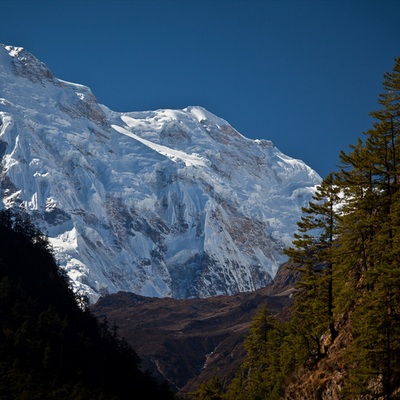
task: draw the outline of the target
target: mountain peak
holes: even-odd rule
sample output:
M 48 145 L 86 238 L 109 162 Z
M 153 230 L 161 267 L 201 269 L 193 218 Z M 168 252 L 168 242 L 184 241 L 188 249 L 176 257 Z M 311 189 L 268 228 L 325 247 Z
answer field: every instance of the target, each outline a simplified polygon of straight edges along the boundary
M 210 121 L 216 124 L 223 125 L 228 125 L 228 122 L 218 117 L 210 112 L 204 108 L 200 106 L 189 106 L 182 110 L 194 116 L 197 120 L 199 122 Z
M 265 286 L 272 279 L 281 263 L 286 260 L 281 249 L 290 244 L 303 206 L 308 204 L 320 177 L 308 166 L 283 154 L 268 141 L 255 141 L 244 137 L 227 122 L 201 107 L 192 106 L 179 110 L 163 110 L 117 113 L 99 104 L 88 87 L 55 78 L 45 65 L 22 48 L 0 45 L 0 147 L 2 180 L 0 190 L 2 207 L 24 208 L 30 214 L 33 222 L 47 233 L 60 266 L 66 270 L 76 290 L 83 290 L 94 302 L 100 295 L 121 290 L 152 297 L 203 297 L 249 291 Z
M 22 47 L 18 47 L 0 44 L 0 45 L 8 54 L 15 73 L 17 76 L 21 76 L 27 78 L 34 83 L 48 81 L 54 81 L 54 76 L 45 64 L 37 59 L 37 58 L 27 51 Z

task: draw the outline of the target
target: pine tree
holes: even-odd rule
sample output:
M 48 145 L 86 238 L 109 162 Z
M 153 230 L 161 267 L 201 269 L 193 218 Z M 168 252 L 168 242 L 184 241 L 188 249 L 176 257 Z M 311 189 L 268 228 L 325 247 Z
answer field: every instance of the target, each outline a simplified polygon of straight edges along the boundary
M 345 380 L 340 399 L 400 399 L 400 179 L 400 58 L 396 58 L 393 72 L 385 74 L 384 93 L 379 98 L 381 110 L 370 113 L 375 120 L 372 128 L 350 148 L 348 153 L 342 151 L 340 155 L 340 171 L 328 176 L 317 189 L 312 202 L 304 209 L 293 244 L 286 252 L 299 274 L 290 324 L 274 324 L 264 309 L 257 315 L 246 342 L 247 358 L 228 390 L 226 399 L 245 400 L 283 398 L 285 379 L 302 367 L 313 368 L 325 353 L 321 339 L 329 331 L 331 343 L 337 335 L 335 322 L 347 323 L 350 332 L 347 347 L 342 349 L 336 361 L 345 366 Z M 340 345 L 346 339 L 342 335 Z
M 281 399 L 284 392 L 287 377 L 298 364 L 296 359 L 296 355 L 289 331 L 288 324 L 277 320 L 277 318 L 270 313 L 266 305 L 262 305 L 256 314 L 249 329 L 249 333 L 244 342 L 244 347 L 246 351 L 246 357 L 224 396 L 224 400 L 276 400 Z
M 217 377 L 213 377 L 207 382 L 200 385 L 197 390 L 193 392 L 188 394 L 189 398 L 195 400 L 223 400 L 223 392 L 222 385 L 220 381 Z
M 341 154 L 342 168 L 337 177 L 346 196 L 346 203 L 344 207 L 339 232 L 339 262 L 342 277 L 352 277 L 342 285 L 350 290 L 342 290 L 341 299 L 337 304 L 343 306 L 345 296 L 351 297 L 352 313 L 351 317 L 354 339 L 351 344 L 348 354 L 348 362 L 355 366 L 352 370 L 351 377 L 346 389 L 350 398 L 356 394 L 380 396 L 388 400 L 397 397 L 393 394 L 398 385 L 400 374 L 400 298 L 399 294 L 400 282 L 400 233 L 399 229 L 400 215 L 400 198 L 399 189 L 400 157 L 400 59 L 399 57 L 392 73 L 385 74 L 384 87 L 386 91 L 379 99 L 382 109 L 371 114 L 376 120 L 372 128 L 365 133 L 366 138 L 364 142 L 359 141 L 349 154 Z
M 286 253 L 295 264 L 300 274 L 296 288 L 297 292 L 293 309 L 299 332 L 303 338 L 305 346 L 308 350 L 309 355 L 318 358 L 322 356 L 324 349 L 321 348 L 321 336 L 329 328 L 332 341 L 336 338 L 337 333 L 334 326 L 333 306 L 334 302 L 334 258 L 336 229 L 338 217 L 337 209 L 340 205 L 339 187 L 335 184 L 332 173 L 319 186 L 308 208 L 303 208 L 303 215 L 298 224 L 299 232 L 295 234 L 295 239 L 291 248 L 287 249 Z

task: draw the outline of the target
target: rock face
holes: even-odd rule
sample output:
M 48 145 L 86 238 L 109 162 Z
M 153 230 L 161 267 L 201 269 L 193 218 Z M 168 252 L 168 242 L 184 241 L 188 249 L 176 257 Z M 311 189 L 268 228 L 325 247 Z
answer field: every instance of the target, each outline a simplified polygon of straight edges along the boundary
M 31 216 L 34 223 L 47 233 L 60 266 L 66 270 L 76 289 L 86 292 L 93 302 L 103 294 L 125 291 L 147 296 L 184 298 L 234 294 L 263 287 L 275 276 L 278 267 L 285 259 L 281 249 L 290 243 L 301 213 L 301 207 L 307 205 L 321 177 L 302 162 L 284 155 L 268 141 L 246 139 L 227 122 L 200 107 L 188 107 L 182 110 L 160 110 L 144 112 L 117 113 L 98 103 L 89 88 L 57 79 L 47 67 L 24 49 L 0 45 L 0 147 L 1 201 L 3 207 L 24 208 Z
M 343 315 L 336 323 L 336 328 L 339 332 L 337 337 L 332 344 L 330 335 L 328 332 L 321 337 L 321 343 L 325 348 L 324 357 L 320 360 L 311 368 L 303 368 L 296 372 L 291 378 L 284 395 L 283 400 L 311 400 L 315 399 L 328 400 L 339 400 L 343 398 L 342 390 L 346 382 L 349 378 L 349 373 L 352 367 L 344 361 L 343 356 L 352 340 L 351 325 L 348 315 Z M 369 400 L 373 398 L 368 395 L 361 395 L 356 399 L 365 400 Z

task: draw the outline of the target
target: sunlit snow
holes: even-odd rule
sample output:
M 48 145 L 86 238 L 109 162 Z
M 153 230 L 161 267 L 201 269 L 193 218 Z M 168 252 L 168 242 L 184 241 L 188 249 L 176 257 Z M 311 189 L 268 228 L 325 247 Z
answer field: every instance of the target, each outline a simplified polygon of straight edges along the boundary
M 152 149 L 174 161 L 180 160 L 184 162 L 186 166 L 205 166 L 205 161 L 200 157 L 194 154 L 187 154 L 182 151 L 172 149 L 162 145 L 156 144 L 148 140 L 141 138 L 130 131 L 120 126 L 115 125 L 111 125 L 114 129 L 121 133 L 134 139 L 139 141 Z M 135 127 L 134 119 L 126 116 L 122 117 L 123 121 L 130 127 Z
M 23 208 L 29 212 L 33 221 L 48 234 L 57 262 L 68 273 L 76 290 L 83 290 L 94 301 L 103 294 L 124 290 L 147 296 L 202 297 L 253 290 L 266 285 L 274 276 L 279 265 L 287 259 L 281 250 L 291 243 L 302 208 L 307 205 L 321 178 L 303 162 L 284 155 L 268 140 L 251 140 L 242 136 L 228 122 L 197 105 L 180 110 L 160 110 L 119 113 L 99 104 L 88 87 L 56 79 L 45 65 L 23 49 L 0 45 L 0 145 L 3 207 Z

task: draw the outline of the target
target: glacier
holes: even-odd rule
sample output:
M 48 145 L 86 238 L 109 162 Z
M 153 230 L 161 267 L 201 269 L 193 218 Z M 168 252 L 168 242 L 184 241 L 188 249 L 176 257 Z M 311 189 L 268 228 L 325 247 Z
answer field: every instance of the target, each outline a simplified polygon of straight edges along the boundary
M 307 205 L 322 178 L 302 161 L 284 155 L 269 140 L 251 140 L 238 133 L 228 122 L 199 106 L 192 106 L 179 110 L 166 109 L 135 112 L 116 112 L 99 103 L 88 87 L 56 78 L 47 66 L 23 48 L 0 45 L 0 140 L 1 208 L 25 209 L 37 227 L 47 234 L 57 261 L 70 278 L 75 291 L 83 291 L 93 303 L 102 295 L 122 290 L 146 296 L 183 298 L 204 297 L 250 291 L 264 286 L 272 280 L 280 264 L 286 260 L 282 250 L 291 243 L 303 207 Z

